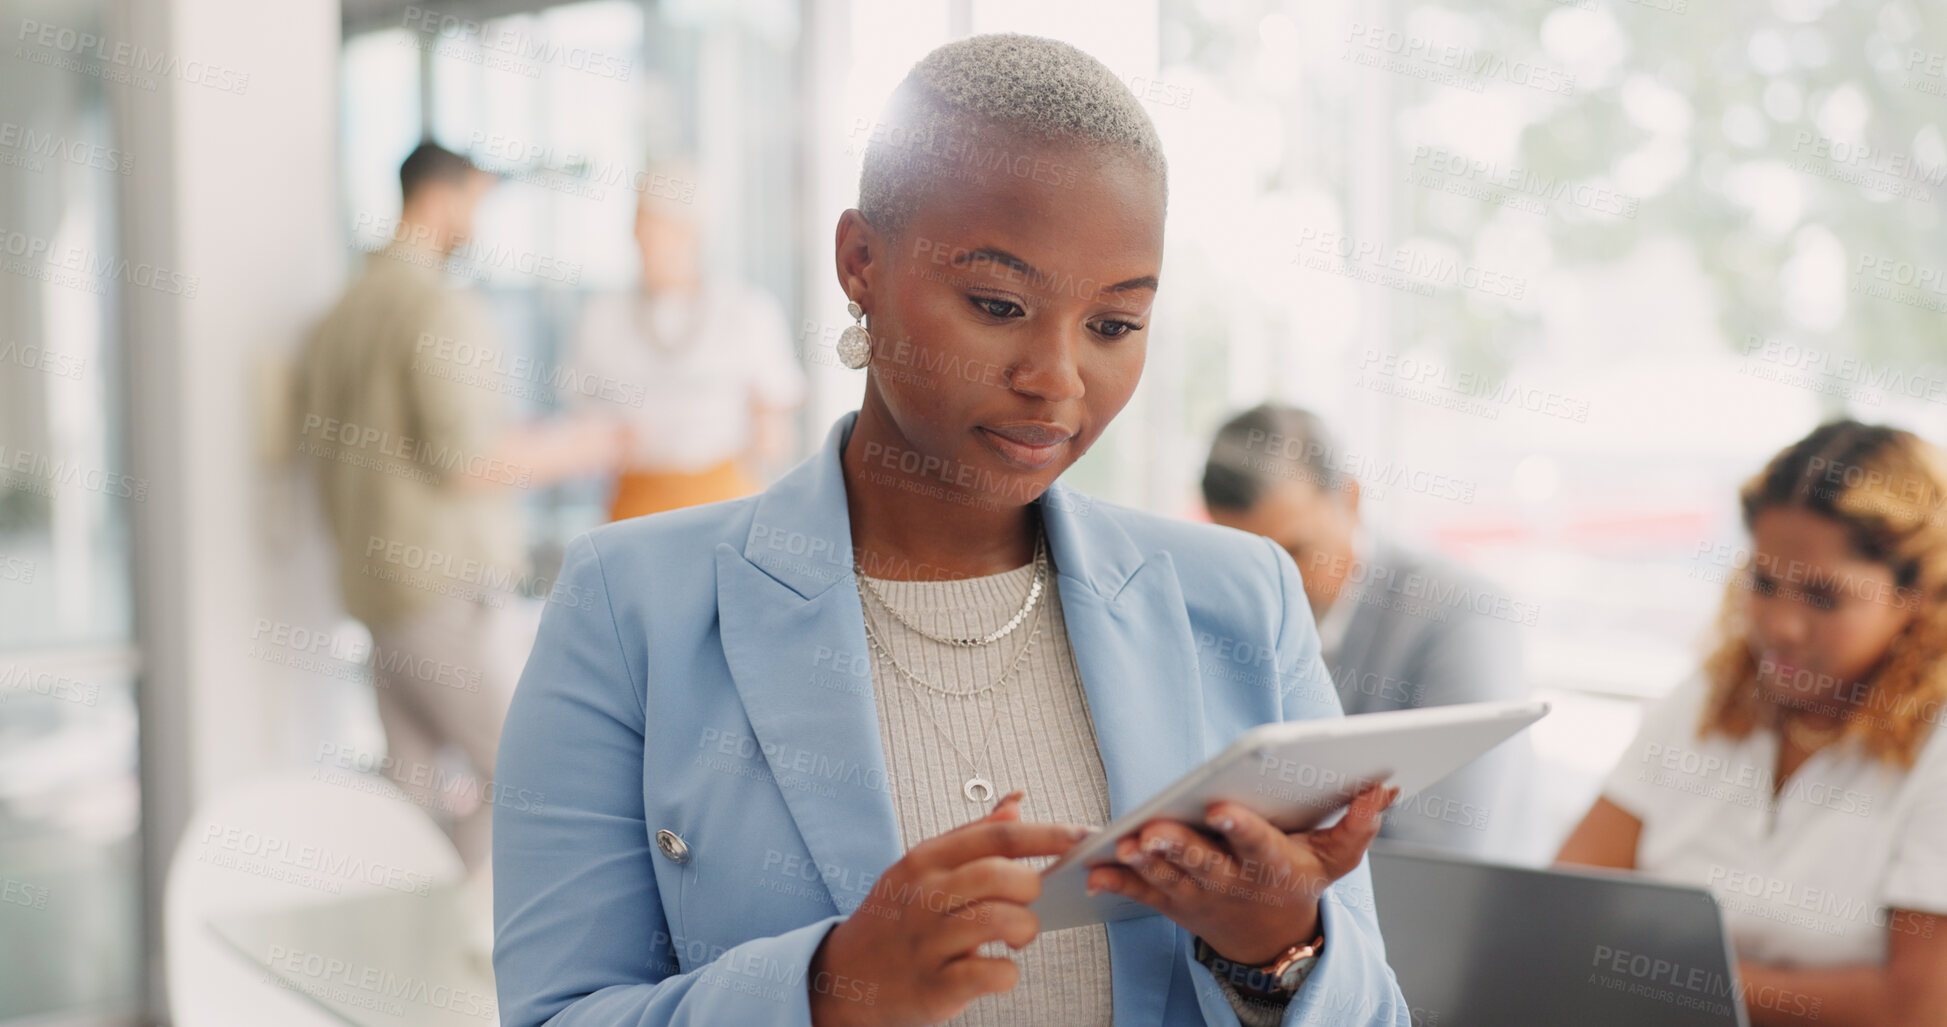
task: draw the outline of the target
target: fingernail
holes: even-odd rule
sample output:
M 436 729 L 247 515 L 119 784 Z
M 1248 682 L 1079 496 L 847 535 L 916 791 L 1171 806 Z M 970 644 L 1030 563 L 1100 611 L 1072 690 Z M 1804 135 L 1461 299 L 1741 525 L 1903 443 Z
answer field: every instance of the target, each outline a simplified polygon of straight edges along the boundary
M 1085 890 L 1085 897 L 1093 897 L 1101 893 L 1102 889 L 1098 885 L 1089 884 Z
M 1094 834 L 1096 829 L 1092 827 L 1084 825 L 1068 825 L 1067 832 L 1072 839 L 1079 841 L 1084 839 Z
M 1235 828 L 1235 822 L 1231 817 L 1219 815 L 1208 819 L 1208 824 L 1220 832 L 1228 834 Z

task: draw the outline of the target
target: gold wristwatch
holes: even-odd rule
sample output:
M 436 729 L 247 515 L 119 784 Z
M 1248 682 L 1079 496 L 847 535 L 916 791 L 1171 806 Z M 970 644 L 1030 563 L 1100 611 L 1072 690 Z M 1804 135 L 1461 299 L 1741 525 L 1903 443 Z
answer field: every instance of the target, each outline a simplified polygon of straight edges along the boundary
M 1324 939 L 1322 933 L 1310 943 L 1291 946 L 1269 963 L 1257 966 L 1242 964 L 1224 958 L 1199 937 L 1195 939 L 1195 958 L 1218 976 L 1229 981 L 1240 990 L 1267 997 L 1286 998 L 1294 995 L 1315 966 L 1321 955 Z

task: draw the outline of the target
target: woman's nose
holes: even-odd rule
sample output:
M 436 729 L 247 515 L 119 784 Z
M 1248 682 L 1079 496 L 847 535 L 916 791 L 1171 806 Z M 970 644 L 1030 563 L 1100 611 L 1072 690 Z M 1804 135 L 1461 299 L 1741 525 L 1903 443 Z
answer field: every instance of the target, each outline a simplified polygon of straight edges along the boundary
M 1086 341 L 1080 337 L 1085 327 L 1059 325 L 1034 335 L 1029 348 L 1010 369 L 1008 382 L 1014 390 L 1051 403 L 1057 403 L 1081 398 L 1085 389 L 1079 366 L 1079 356 Z
M 1755 633 L 1766 648 L 1782 648 L 1796 645 L 1804 640 L 1808 631 L 1808 625 L 1802 610 L 1796 608 L 1798 604 L 1781 600 L 1776 597 L 1754 596 L 1750 610 L 1751 622 Z

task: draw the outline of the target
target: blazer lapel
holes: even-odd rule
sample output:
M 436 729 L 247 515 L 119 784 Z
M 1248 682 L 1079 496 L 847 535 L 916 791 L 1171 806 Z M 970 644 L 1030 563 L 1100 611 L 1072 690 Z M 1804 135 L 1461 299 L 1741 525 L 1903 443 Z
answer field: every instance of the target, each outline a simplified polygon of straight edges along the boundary
M 839 911 L 849 916 L 861 903 L 878 875 L 904 854 L 888 781 L 870 675 L 853 675 L 867 654 L 862 608 L 853 579 L 849 522 L 839 455 L 854 417 L 849 414 L 834 425 L 823 449 L 759 496 L 744 551 L 720 543 L 716 552 L 719 618 L 726 661 L 750 721 L 794 821 Z M 856 679 L 837 689 L 817 683 L 820 675 Z
M 1109 516 L 1090 516 L 1093 501 L 1056 481 L 1040 500 L 1051 553 L 1060 576 L 1062 607 L 1072 649 L 1082 680 L 1109 786 L 1111 817 L 1119 817 L 1151 797 L 1207 757 L 1201 686 L 1194 634 L 1170 555 L 1164 551 L 1147 557 Z M 1108 924 L 1116 1025 L 1161 1024 L 1177 952 L 1176 925 L 1157 914 Z
M 1164 551 L 1145 558 L 1126 533 L 1106 517 L 1086 515 L 1088 501 L 1057 482 L 1042 499 L 1052 555 L 1060 575 L 1063 614 L 1095 727 L 1110 790 L 1111 815 L 1120 816 L 1158 792 L 1205 758 L 1201 687 L 1194 635 L 1170 555 Z
M 849 520 L 839 456 L 856 414 L 835 423 L 823 449 L 759 496 L 744 550 L 720 543 L 716 552 L 719 615 L 725 656 L 743 705 L 795 822 L 840 912 L 848 916 L 861 904 L 875 878 L 904 853 L 886 774 L 870 674 L 860 677 L 856 688 L 830 689 L 812 683 L 813 672 L 826 660 L 843 675 L 867 654 L 860 597 L 852 582 Z M 1092 500 L 1057 482 L 1039 500 L 1057 573 L 1063 612 L 1108 780 L 1111 817 L 1126 813 L 1206 757 L 1206 744 L 1195 639 L 1169 554 L 1146 557 L 1109 514 L 1090 515 Z M 1158 915 L 1108 924 L 1117 1025 L 1161 1025 L 1178 949 L 1176 926 Z

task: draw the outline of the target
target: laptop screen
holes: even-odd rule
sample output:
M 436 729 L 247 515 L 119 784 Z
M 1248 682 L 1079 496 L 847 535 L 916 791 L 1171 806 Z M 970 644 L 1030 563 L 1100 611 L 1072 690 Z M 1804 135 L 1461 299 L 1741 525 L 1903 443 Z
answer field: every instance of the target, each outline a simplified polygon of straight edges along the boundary
M 1414 1027 L 1508 1027 L 1512 1025 L 1575 1025 L 1581 1027 L 1747 1027 L 1721 914 L 1707 892 L 1601 871 L 1557 871 L 1498 866 L 1376 844 L 1370 856 L 1377 910 L 1389 958 L 1414 1015 Z

